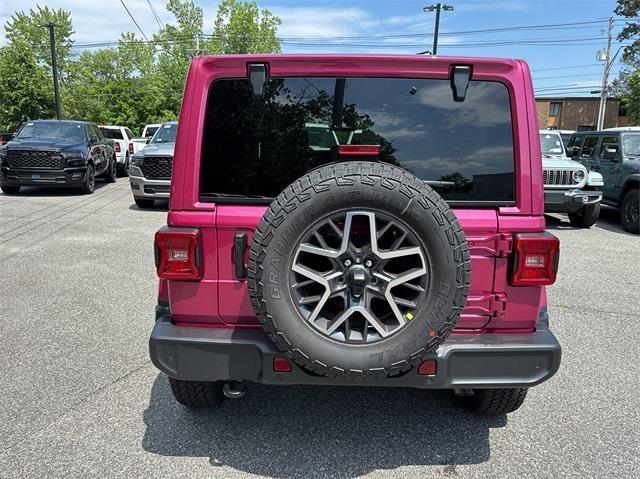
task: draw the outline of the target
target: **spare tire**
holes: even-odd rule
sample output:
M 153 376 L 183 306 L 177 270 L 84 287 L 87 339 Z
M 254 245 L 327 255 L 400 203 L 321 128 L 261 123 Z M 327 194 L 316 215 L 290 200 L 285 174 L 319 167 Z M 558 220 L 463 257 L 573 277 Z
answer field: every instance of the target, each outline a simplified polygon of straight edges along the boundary
M 465 236 L 456 217 L 444 200 L 432 189 L 410 173 L 391 164 L 355 161 L 332 164 L 311 171 L 286 188 L 271 204 L 257 227 L 251 244 L 248 277 L 253 307 L 267 335 L 285 355 L 307 370 L 321 375 L 337 377 L 382 377 L 398 375 L 417 365 L 426 354 L 437 349 L 454 327 L 465 304 L 470 276 L 469 252 Z

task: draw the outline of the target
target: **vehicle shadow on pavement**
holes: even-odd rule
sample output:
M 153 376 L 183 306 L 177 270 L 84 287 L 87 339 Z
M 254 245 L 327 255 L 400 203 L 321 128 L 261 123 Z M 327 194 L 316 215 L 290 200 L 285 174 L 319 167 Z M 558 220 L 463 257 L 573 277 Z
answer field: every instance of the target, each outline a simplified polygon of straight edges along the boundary
M 141 207 L 134 203 L 129 206 L 129 210 L 134 211 L 168 211 L 168 207 L 169 205 L 168 200 L 156 200 L 153 206 L 149 207 Z
M 7 195 L 1 192 L 0 195 L 10 198 L 23 197 L 21 196 L 38 197 L 79 197 L 84 196 L 89 197 L 92 195 L 86 195 L 80 191 L 80 188 L 58 187 L 23 186 L 22 186 L 19 192 L 15 194 Z M 95 185 L 95 192 L 108 185 L 109 184 L 97 178 Z
M 600 212 L 600 215 L 597 222 L 592 228 L 599 229 L 630 236 L 637 236 L 624 230 L 620 222 L 620 212 L 616 209 L 603 206 Z M 571 225 L 567 217 L 563 215 L 559 216 L 545 215 L 547 230 L 574 230 L 579 231 L 582 229 Z
M 486 417 L 475 415 L 459 407 L 450 393 L 437 391 L 431 392 L 409 389 L 369 388 L 253 386 L 240 400 L 228 400 L 216 410 L 191 411 L 179 405 L 172 397 L 166 377 L 160 373 L 153 384 L 149 408 L 144 413 L 146 430 L 141 444 L 146 451 L 165 456 L 208 457 L 212 467 L 227 466 L 244 472 L 278 478 L 297 477 L 356 477 L 378 469 L 394 469 L 402 466 L 423 465 L 443 465 L 444 473 L 455 474 L 455 466 L 459 464 L 474 464 L 488 461 L 490 454 L 489 429 L 506 426 L 506 416 Z

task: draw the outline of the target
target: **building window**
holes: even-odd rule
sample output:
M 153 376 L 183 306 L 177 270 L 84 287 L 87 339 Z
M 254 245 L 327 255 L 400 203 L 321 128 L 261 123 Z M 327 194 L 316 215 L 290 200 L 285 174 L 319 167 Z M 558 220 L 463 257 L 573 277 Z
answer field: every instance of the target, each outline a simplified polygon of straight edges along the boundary
M 595 131 L 596 129 L 595 125 L 579 125 L 577 131 Z
M 558 102 L 551 102 L 549 106 L 549 116 L 552 117 L 558 117 L 560 116 L 561 108 L 562 103 Z
M 627 105 L 621 102 L 619 104 L 618 113 L 618 117 L 627 117 L 628 115 L 628 110 Z

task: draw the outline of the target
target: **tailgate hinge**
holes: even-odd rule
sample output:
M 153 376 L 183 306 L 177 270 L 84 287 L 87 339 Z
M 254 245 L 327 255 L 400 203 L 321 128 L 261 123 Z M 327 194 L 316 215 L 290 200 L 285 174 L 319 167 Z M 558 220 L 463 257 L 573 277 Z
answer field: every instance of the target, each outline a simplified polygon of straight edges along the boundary
M 506 312 L 507 298 L 505 293 L 497 293 L 489 300 L 489 310 L 491 318 L 501 318 L 505 316 Z
M 468 240 L 471 254 L 477 254 L 498 257 L 508 257 L 512 250 L 513 236 L 509 233 L 498 233 L 476 238 L 472 238 Z

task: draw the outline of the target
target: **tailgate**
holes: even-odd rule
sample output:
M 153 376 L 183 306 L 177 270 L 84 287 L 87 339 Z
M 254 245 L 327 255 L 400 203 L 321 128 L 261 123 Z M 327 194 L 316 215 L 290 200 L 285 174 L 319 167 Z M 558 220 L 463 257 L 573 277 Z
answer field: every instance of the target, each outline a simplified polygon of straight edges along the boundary
M 487 210 L 454 210 L 466 234 L 471 254 L 471 282 L 466 307 L 457 324 L 457 331 L 477 330 L 488 326 L 494 328 L 524 327 L 536 319 L 538 304 L 531 301 L 532 288 L 509 288 L 507 284 L 508 256 L 511 250 L 511 232 L 499 232 L 497 211 Z M 227 205 L 221 205 L 217 207 L 216 230 L 218 249 L 218 313 L 223 322 L 232 325 L 258 325 L 250 300 L 247 281 L 236 277 L 233 256 L 234 240 L 237 233 L 246 233 L 250 244 L 253 232 L 267 207 L 261 206 L 254 207 Z M 245 265 L 248 260 L 248 251 L 245 251 Z M 509 304 L 513 298 L 516 304 Z

